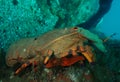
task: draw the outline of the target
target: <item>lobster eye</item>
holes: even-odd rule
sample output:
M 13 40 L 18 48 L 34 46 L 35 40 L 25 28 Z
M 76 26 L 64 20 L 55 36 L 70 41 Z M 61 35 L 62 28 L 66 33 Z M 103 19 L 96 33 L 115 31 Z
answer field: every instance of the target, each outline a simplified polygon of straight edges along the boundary
M 79 28 L 77 27 L 72 28 L 75 30 L 76 30 Z
M 73 30 L 76 31 L 78 30 L 78 27 L 74 27 Z
M 71 32 L 76 32 L 78 29 L 78 27 L 73 27 L 72 29 L 71 27 Z

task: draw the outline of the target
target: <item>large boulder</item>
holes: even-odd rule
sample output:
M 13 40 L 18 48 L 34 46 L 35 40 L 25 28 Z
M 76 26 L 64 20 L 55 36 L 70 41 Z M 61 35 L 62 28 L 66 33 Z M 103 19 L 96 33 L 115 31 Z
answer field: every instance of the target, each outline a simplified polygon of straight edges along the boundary
M 62 27 L 70 26 L 74 26 L 80 23 L 82 23 L 89 19 L 90 17 L 96 13 L 99 7 L 99 0 L 0 0 L 0 9 L 1 13 L 0 14 L 0 47 L 6 50 L 10 44 L 15 42 L 15 41 L 25 37 L 31 37 L 40 35 L 46 32 L 55 28 Z

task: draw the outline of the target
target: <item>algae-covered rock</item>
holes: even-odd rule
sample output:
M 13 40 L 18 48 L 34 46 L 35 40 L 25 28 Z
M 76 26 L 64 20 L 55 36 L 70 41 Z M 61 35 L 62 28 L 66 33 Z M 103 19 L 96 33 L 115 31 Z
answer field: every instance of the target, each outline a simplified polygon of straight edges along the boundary
M 89 18 L 96 13 L 99 7 L 99 0 L 0 0 L 0 6 L 1 4 L 0 11 L 1 11 L 0 16 L 0 47 L 1 47 L 7 51 L 8 47 L 11 43 L 13 43 L 21 38 L 38 36 L 50 30 L 53 30 L 54 28 L 67 27 L 65 26 L 71 27 L 69 26 L 74 26 L 77 24 L 84 22 Z

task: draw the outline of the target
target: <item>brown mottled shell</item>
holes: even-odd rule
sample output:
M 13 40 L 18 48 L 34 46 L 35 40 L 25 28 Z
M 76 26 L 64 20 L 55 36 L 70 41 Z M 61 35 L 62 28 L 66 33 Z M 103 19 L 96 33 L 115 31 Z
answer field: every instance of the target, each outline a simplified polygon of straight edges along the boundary
M 11 45 L 8 51 L 6 58 L 6 62 L 8 66 L 12 66 L 16 63 L 18 62 L 22 63 L 28 61 L 30 59 L 32 59 L 38 61 L 43 62 L 44 56 L 48 55 L 47 54 L 48 49 L 49 50 L 53 50 L 55 55 L 55 56 L 59 58 L 67 55 L 69 50 L 74 48 L 78 45 L 83 46 L 83 43 L 89 40 L 87 40 L 87 39 L 77 32 L 77 28 L 75 27 L 76 28 L 62 29 L 57 29 L 49 32 L 39 37 L 35 38 L 28 38 L 22 39 Z

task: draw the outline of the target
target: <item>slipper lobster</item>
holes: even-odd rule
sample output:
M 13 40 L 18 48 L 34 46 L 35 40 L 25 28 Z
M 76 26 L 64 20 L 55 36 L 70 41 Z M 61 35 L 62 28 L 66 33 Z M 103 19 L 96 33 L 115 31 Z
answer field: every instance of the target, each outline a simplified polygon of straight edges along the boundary
M 6 61 L 7 65 L 12 67 L 17 63 L 21 63 L 22 65 L 15 71 L 15 75 L 19 74 L 22 70 L 26 68 L 30 65 L 34 66 L 35 68 L 40 62 L 43 66 L 44 64 L 46 68 L 52 68 L 52 67 L 60 65 L 61 66 L 69 66 L 77 62 L 82 61 L 86 59 L 87 59 L 89 63 L 95 62 L 95 57 L 94 48 L 90 45 L 88 44 L 90 43 L 97 47 L 100 51 L 104 52 L 105 50 L 105 46 L 104 48 L 103 41 L 95 34 L 94 34 L 87 30 L 80 27 L 70 27 L 72 28 L 58 29 L 54 30 L 44 34 L 44 35 L 41 36 L 36 38 L 27 38 L 20 40 L 15 43 L 11 45 L 6 56 Z M 67 55 L 68 55 L 70 54 L 72 55 L 71 58 L 68 58 Z M 55 57 L 52 58 L 53 54 Z M 78 54 L 82 54 L 82 56 L 80 55 Z

